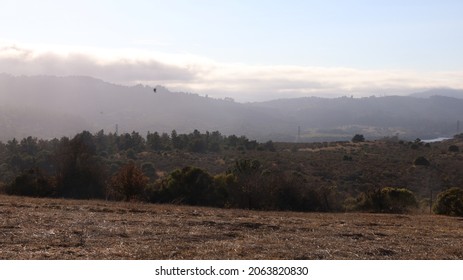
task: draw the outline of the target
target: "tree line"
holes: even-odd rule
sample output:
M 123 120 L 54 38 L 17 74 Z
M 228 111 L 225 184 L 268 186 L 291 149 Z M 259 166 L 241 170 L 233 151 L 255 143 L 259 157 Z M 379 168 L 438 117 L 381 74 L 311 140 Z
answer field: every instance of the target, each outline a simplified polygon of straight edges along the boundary
M 139 180 L 138 185 L 134 185 L 134 189 L 146 188 L 146 184 L 149 180 L 139 179 L 145 177 L 150 178 L 153 184 L 156 178 L 155 168 L 152 163 L 146 163 L 138 166 L 130 160 L 135 159 L 137 154 L 144 152 L 163 152 L 175 150 L 196 153 L 217 153 L 224 149 L 242 151 L 254 150 L 258 151 L 269 150 L 274 150 L 273 142 L 259 143 L 244 136 L 231 135 L 226 137 L 217 131 L 201 133 L 197 129 L 188 134 L 178 134 L 174 129 L 170 135 L 166 133 L 150 132 L 144 138 L 137 132 L 119 134 L 113 133 L 106 134 L 102 130 L 94 134 L 87 131 L 80 132 L 72 138 L 65 137 L 49 140 L 39 139 L 29 136 L 19 141 L 15 139 L 10 140 L 5 143 L 0 142 L 0 184 L 5 192 L 18 195 L 45 196 L 71 198 L 90 198 L 135 199 L 134 195 L 127 191 L 130 187 L 119 188 L 120 183 L 128 180 L 123 173 L 129 171 L 131 180 Z M 136 198 L 140 199 L 140 191 L 130 190 L 138 194 Z M 120 160 L 116 160 L 121 154 L 125 156 Z
M 197 129 L 188 134 L 178 134 L 174 129 L 170 135 L 166 133 L 150 132 L 144 137 L 137 132 L 119 134 L 113 133 L 106 134 L 102 130 L 94 134 L 87 131 L 80 132 L 72 138 L 64 137 L 60 139 L 55 138 L 50 140 L 39 139 L 29 136 L 19 141 L 15 138 L 4 143 L 0 142 L 0 182 L 9 181 L 16 173 L 26 170 L 37 168 L 49 174 L 62 171 L 67 168 L 72 168 L 76 166 L 62 166 L 74 162 L 78 162 L 82 165 L 87 165 L 96 169 L 99 161 L 119 153 L 126 153 L 128 158 L 134 158 L 136 154 L 145 151 L 154 151 L 159 152 L 177 150 L 195 153 L 217 153 L 224 149 L 234 149 L 239 151 L 254 150 L 274 150 L 272 140 L 265 143 L 259 143 L 255 140 L 250 140 L 246 137 L 233 135 L 225 136 L 218 131 L 201 133 Z

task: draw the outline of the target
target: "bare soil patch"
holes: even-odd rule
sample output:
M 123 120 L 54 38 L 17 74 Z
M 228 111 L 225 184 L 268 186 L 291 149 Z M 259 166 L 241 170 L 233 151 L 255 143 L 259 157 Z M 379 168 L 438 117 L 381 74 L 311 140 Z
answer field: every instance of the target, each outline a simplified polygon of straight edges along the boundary
M 226 209 L 97 201 L 23 198 L 25 197 L 0 196 L 0 256 L 4 259 L 463 259 L 463 219 L 433 215 L 391 215 L 356 213 L 316 213 L 266 212 Z

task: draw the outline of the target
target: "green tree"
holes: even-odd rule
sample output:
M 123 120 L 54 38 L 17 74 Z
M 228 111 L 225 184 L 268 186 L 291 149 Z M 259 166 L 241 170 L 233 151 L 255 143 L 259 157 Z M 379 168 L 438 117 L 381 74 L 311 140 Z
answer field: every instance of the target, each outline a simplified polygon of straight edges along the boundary
M 82 199 L 97 198 L 103 198 L 105 189 L 106 169 L 100 157 L 96 156 L 96 146 L 93 140 L 93 136 L 87 131 L 78 134 L 71 140 L 64 138 L 61 139 L 59 148 L 55 151 L 55 160 L 57 168 L 57 179 L 58 195 L 65 197 Z
M 355 143 L 361 142 L 365 142 L 365 139 L 363 135 L 361 134 L 358 134 L 354 135 L 354 136 L 351 141 Z
M 137 153 L 142 152 L 145 148 L 145 141 L 143 137 L 137 132 L 133 131 L 130 136 L 131 136 L 131 148 L 135 150 Z
M 172 146 L 171 138 L 170 138 L 169 134 L 165 133 L 162 133 L 160 137 L 161 149 L 164 150 L 171 150 Z
M 176 149 L 180 150 L 184 148 L 184 145 L 181 137 L 177 134 L 176 130 L 172 130 L 171 135 L 171 140 L 173 148 Z
M 220 146 L 223 141 L 223 138 L 219 131 L 215 131 L 211 133 L 210 133 L 208 137 L 207 146 L 208 146 L 207 149 L 212 152 L 219 152 L 220 150 Z
M 7 141 L 6 148 L 10 154 L 16 154 L 19 150 L 19 145 L 17 140 L 15 139 L 17 138 L 13 138 L 12 140 Z
M 34 138 L 30 136 L 29 137 L 22 139 L 20 143 L 20 149 L 22 153 L 32 156 L 36 154 L 37 153 L 39 149 L 37 141 L 37 138 Z
M 161 143 L 161 139 L 158 133 L 159 132 L 156 132 L 152 133 L 148 132 L 147 137 L 147 144 L 149 148 L 155 151 L 160 151 L 162 147 Z
M 189 136 L 188 149 L 189 151 L 197 153 L 201 153 L 205 152 L 207 148 L 207 144 L 205 140 L 199 131 L 195 129 Z

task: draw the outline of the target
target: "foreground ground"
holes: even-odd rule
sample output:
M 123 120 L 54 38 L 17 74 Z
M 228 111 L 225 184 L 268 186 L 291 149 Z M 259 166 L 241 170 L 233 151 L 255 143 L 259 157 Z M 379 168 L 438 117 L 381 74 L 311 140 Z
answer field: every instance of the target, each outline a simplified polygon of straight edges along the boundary
M 112 202 L 46 199 L 0 196 L 0 257 L 4 259 L 463 259 L 463 218 L 456 218 L 432 215 L 388 215 L 352 213 L 346 214 L 297 213 L 289 212 L 261 212 L 238 210 Z

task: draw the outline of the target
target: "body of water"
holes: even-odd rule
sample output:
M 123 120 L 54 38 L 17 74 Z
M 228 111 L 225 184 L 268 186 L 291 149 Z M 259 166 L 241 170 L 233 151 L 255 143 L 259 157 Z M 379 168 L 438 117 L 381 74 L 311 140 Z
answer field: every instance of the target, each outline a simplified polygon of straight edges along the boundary
M 423 140 L 422 141 L 422 142 L 427 143 L 438 142 L 446 140 L 453 139 L 449 137 L 440 137 L 438 138 Z

